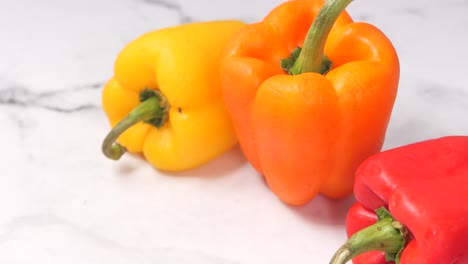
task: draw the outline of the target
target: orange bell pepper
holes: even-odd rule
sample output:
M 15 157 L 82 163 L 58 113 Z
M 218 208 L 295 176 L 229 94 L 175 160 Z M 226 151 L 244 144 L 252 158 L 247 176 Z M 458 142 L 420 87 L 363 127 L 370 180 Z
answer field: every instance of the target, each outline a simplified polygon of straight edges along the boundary
M 371 24 L 354 22 L 344 10 L 351 0 L 324 1 L 318 0 L 290 0 L 276 7 L 262 21 L 248 25 L 240 30 L 227 44 L 221 63 L 221 81 L 223 97 L 234 124 L 241 148 L 253 167 L 264 176 L 271 190 L 284 202 L 293 205 L 303 205 L 320 193 L 331 198 L 344 198 L 353 192 L 354 172 L 362 161 L 381 150 L 396 96 L 400 73 L 398 56 L 390 40 L 377 28 Z

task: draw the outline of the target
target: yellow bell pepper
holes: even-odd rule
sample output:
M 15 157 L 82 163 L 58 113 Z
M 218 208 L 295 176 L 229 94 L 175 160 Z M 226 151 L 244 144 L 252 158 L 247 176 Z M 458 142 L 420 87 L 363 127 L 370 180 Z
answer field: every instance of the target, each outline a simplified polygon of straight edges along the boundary
M 158 30 L 147 33 L 138 38 L 125 47 L 117 58 L 114 68 L 114 75 L 104 86 L 102 97 L 103 109 L 113 129 L 103 141 L 102 152 L 109 158 L 117 160 L 127 151 L 131 153 L 142 153 L 146 160 L 158 169 L 172 171 L 188 170 L 206 163 L 219 156 L 234 146 L 237 142 L 236 135 L 222 98 L 219 76 L 220 56 L 229 38 L 245 23 L 235 20 L 217 21 L 192 23 Z

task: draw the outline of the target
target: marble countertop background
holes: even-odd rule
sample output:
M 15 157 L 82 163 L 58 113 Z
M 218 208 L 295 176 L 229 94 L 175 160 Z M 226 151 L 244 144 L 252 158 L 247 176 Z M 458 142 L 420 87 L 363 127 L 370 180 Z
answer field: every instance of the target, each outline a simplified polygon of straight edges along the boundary
M 109 128 L 101 108 L 101 90 L 104 83 L 111 76 L 114 59 L 126 44 L 147 31 L 187 22 L 227 18 L 236 18 L 251 22 L 259 20 L 283 0 L 217 0 L 83 0 L 79 1 L 55 0 L 1 0 L 0 5 L 0 147 L 0 264 L 49 264 L 58 263 L 81 264 L 171 264 L 175 263 L 242 264 L 327 263 L 333 253 L 345 240 L 344 217 L 354 198 L 332 201 L 319 197 L 304 207 L 290 207 L 283 204 L 272 194 L 236 148 L 208 165 L 192 171 L 171 175 L 156 171 L 145 162 L 127 155 L 117 163 L 107 160 L 100 152 L 101 142 Z M 384 149 L 435 137 L 458 134 L 468 135 L 468 1 L 464 0 L 415 0 L 411 1 L 357 0 L 347 9 L 355 20 L 373 23 L 383 30 L 394 43 L 401 59 L 401 78 L 399 92 L 389 127 Z

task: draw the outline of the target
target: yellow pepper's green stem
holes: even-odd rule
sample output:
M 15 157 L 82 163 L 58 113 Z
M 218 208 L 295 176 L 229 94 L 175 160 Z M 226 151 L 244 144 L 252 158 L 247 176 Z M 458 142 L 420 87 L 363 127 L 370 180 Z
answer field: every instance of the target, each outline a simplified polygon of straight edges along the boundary
M 290 70 L 290 73 L 294 75 L 309 72 L 313 72 L 320 73 L 322 70 L 322 66 L 324 55 L 324 47 L 329 34 L 334 24 L 339 16 L 352 1 L 353 0 L 326 0 L 326 1 L 319 12 L 308 32 L 304 42 L 304 45 L 296 61 Z
M 113 128 L 103 141 L 102 150 L 106 157 L 114 160 L 118 160 L 126 152 L 126 148 L 116 142 L 115 142 L 121 134 L 134 125 L 140 122 L 150 121 L 150 123 L 161 126 L 167 118 L 168 112 L 168 108 L 166 100 L 160 95 L 156 96 L 152 96 L 144 100 L 141 104 L 136 107 L 123 119 Z M 158 124 L 155 124 L 154 120 L 158 120 Z

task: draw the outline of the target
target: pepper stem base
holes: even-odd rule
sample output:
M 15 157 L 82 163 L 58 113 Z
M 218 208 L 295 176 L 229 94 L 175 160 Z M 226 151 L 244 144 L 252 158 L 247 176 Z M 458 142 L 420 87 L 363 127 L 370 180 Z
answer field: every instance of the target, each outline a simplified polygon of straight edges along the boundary
M 295 75 L 307 72 L 313 72 L 320 73 L 322 72 L 325 43 L 332 28 L 339 16 L 352 1 L 353 0 L 326 0 L 312 24 L 307 34 L 301 51 L 296 60 L 290 69 L 290 74 Z
M 155 90 L 152 95 L 144 98 L 142 103 L 136 107 L 112 129 L 105 138 L 102 145 L 102 152 L 108 159 L 117 160 L 127 151 L 125 147 L 115 141 L 117 140 L 119 136 L 129 128 L 140 122 L 147 122 L 158 127 L 162 126 L 168 118 L 168 114 L 169 106 L 164 96 Z M 148 91 L 146 90 L 142 92 Z
M 331 259 L 330 264 L 343 264 L 349 261 L 353 258 L 364 253 L 372 251 L 384 251 L 386 254 L 386 261 L 394 261 L 398 264 L 401 253 L 406 243 L 407 229 L 400 222 L 396 221 L 386 209 L 383 207 L 376 210 L 379 220 L 375 224 L 363 229 L 356 233 L 342 246 L 338 250 Z

